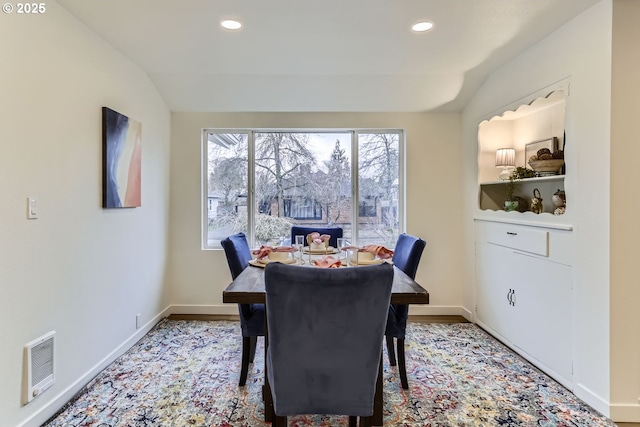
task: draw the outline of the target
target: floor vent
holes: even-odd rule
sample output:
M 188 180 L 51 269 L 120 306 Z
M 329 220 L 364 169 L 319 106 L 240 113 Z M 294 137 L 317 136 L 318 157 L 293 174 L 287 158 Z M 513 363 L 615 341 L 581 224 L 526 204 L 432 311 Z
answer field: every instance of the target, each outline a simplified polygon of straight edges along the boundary
M 24 354 L 25 377 L 24 396 L 24 404 L 28 403 L 48 388 L 54 383 L 54 347 L 55 331 L 52 331 L 26 344 Z

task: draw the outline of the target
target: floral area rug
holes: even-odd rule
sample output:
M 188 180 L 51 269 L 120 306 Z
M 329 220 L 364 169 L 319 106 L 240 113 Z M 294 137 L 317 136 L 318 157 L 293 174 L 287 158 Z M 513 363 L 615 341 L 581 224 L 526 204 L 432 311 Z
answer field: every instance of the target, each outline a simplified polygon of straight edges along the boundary
M 265 426 L 261 396 L 264 354 L 261 338 L 245 387 L 238 387 L 241 353 L 240 327 L 237 321 L 186 321 L 165 319 L 128 351 L 98 375 L 44 427 L 108 427 Z M 391 368 L 384 354 L 384 426 L 464 426 L 590 426 L 616 426 L 612 422 L 589 407 L 571 393 L 473 324 L 468 323 L 446 324 L 408 323 L 406 342 L 407 368 L 410 390 L 402 390 L 396 366 Z M 318 426 L 348 426 L 347 417 L 314 415 L 289 417 L 289 427 Z

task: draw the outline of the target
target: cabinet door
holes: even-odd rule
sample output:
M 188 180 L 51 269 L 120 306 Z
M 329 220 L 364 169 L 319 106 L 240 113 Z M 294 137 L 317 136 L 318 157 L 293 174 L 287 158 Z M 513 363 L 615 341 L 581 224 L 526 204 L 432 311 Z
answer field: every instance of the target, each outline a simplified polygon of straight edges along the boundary
M 503 339 L 511 340 L 518 327 L 514 324 L 515 308 L 511 303 L 514 292 L 512 284 L 518 282 L 513 278 L 520 275 L 510 260 L 513 255 L 512 250 L 488 243 L 477 243 L 476 252 L 476 278 L 477 282 L 476 291 L 476 317 L 479 322 L 502 336 Z
M 518 318 L 518 330 L 513 339 L 513 343 L 565 379 L 570 382 L 572 374 L 572 267 L 525 254 L 513 252 L 511 258 L 514 268 L 520 272 L 515 294 L 515 307 Z

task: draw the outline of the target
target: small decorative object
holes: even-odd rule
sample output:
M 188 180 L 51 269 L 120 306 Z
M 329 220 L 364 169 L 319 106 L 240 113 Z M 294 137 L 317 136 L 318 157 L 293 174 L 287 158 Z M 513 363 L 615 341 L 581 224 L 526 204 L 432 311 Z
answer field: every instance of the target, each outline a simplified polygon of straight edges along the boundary
M 525 157 L 529 162 L 534 155 L 536 160 L 540 160 L 540 156 L 544 156 L 546 154 L 550 154 L 549 159 L 553 158 L 552 155 L 558 148 L 558 139 L 559 138 L 555 137 L 548 138 L 539 140 L 528 143 L 525 146 Z
M 525 158 L 528 159 L 528 163 L 538 176 L 549 176 L 558 174 L 564 164 L 564 155 L 563 151 L 558 149 L 558 140 L 556 136 L 551 138 L 545 139 L 526 144 L 525 149 Z
M 516 206 L 515 210 L 522 213 L 528 211 L 529 209 L 529 204 L 528 200 L 522 197 L 518 196 L 513 196 L 512 198 L 512 202 L 517 202 L 517 206 Z
M 555 159 L 551 158 L 552 154 L 545 154 L 543 159 L 539 157 L 539 160 L 529 160 L 529 164 L 536 173 L 540 176 L 548 176 L 557 175 L 561 169 L 564 164 L 564 159 L 560 158 Z
M 318 232 L 314 232 L 307 235 L 307 241 L 309 245 L 309 251 L 327 251 L 328 247 L 330 236 L 325 234 L 321 236 Z
M 553 202 L 556 207 L 554 211 L 554 215 L 561 215 L 565 213 L 566 209 L 566 197 L 565 192 L 559 189 L 554 193 L 555 194 L 551 197 Z
M 540 148 L 536 153 L 537 158 L 541 160 L 552 158 L 552 152 L 551 151 L 549 148 Z M 545 156 L 551 156 L 551 157 L 543 157 Z
M 505 187 L 506 189 L 505 211 L 512 211 L 516 210 L 520 212 L 526 211 L 527 207 L 526 201 L 520 197 L 514 195 L 515 190 L 519 187 L 519 180 L 527 178 L 535 177 L 535 171 L 521 167 L 516 167 L 511 173 Z
M 509 176 L 513 170 L 515 166 L 515 150 L 512 148 L 501 148 L 496 151 L 496 157 L 495 166 L 502 168 L 502 170 L 498 177 L 499 180 L 505 180 L 509 179 Z
M 532 213 L 538 214 L 542 213 L 543 209 L 542 200 L 543 202 L 540 192 L 538 188 L 534 188 L 533 193 L 533 197 L 531 200 L 531 207 L 530 209 Z
M 118 208 L 141 207 L 141 123 L 106 107 L 102 107 L 103 143 L 103 208 Z
M 564 206 L 560 207 L 557 207 L 554 211 L 554 215 L 559 216 L 564 214 L 566 210 L 566 207 Z

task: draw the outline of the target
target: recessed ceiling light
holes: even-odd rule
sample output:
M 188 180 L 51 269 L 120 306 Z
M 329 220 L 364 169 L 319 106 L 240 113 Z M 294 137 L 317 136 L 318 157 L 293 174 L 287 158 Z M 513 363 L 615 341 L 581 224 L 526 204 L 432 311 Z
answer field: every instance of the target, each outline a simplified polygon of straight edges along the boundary
M 429 30 L 433 28 L 433 23 L 431 22 L 425 21 L 423 22 L 419 22 L 413 25 L 412 25 L 411 29 L 415 32 L 424 32 Z
M 230 30 L 237 30 L 241 28 L 242 27 L 242 23 L 236 20 L 224 20 L 220 22 L 220 25 L 224 28 Z

